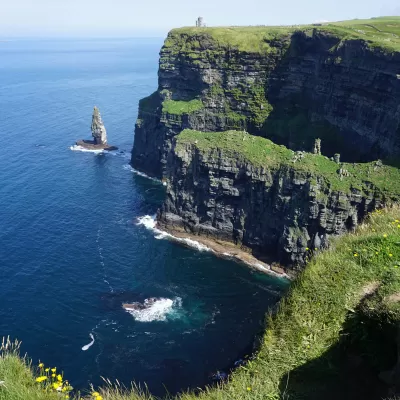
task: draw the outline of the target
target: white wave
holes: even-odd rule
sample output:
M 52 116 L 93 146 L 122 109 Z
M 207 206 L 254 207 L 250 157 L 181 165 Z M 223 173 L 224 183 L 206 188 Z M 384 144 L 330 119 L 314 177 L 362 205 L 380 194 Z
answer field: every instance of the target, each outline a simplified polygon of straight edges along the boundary
M 104 150 L 87 149 L 81 146 L 77 145 L 72 145 L 74 146 L 70 146 L 70 150 L 75 151 L 88 152 L 96 154 L 108 153 L 108 151 Z
M 144 177 L 144 178 L 152 180 L 156 182 L 161 183 L 161 180 L 158 179 L 153 177 L 149 176 L 146 174 L 133 168 L 131 165 L 127 164 L 122 167 L 126 170 L 128 170 L 139 176 Z
M 153 302 L 149 303 L 148 299 L 145 300 L 144 305 L 143 303 L 144 308 L 140 309 L 130 308 L 125 307 L 126 311 L 133 316 L 136 321 L 141 322 L 166 321 L 168 316 L 173 314 L 177 312 L 177 309 L 181 308 L 181 298 L 178 297 L 173 300 L 166 298 L 161 298 L 157 299 Z
M 174 237 L 174 241 L 175 240 L 182 242 L 195 249 L 201 252 L 204 251 L 208 251 L 213 252 L 213 250 L 205 245 L 197 241 L 187 238 L 178 238 Z
M 89 336 L 91 337 L 92 341 L 88 344 L 82 347 L 82 350 L 85 351 L 89 349 L 93 344 L 95 340 L 93 334 L 90 333 Z
M 155 239 L 168 239 L 185 244 L 186 245 L 199 251 L 205 251 L 214 252 L 212 249 L 206 246 L 199 242 L 189 238 L 180 238 L 163 231 L 156 228 L 156 216 L 147 215 L 139 218 L 138 219 L 137 225 L 143 225 L 148 229 L 153 231 L 155 235 Z
M 156 217 L 155 215 L 153 216 L 148 215 L 138 218 L 137 223 L 137 225 L 142 225 L 146 227 L 147 229 L 154 230 L 161 232 L 157 229 L 155 229 L 156 223 Z
M 255 263 L 254 265 L 253 263 L 253 266 L 261 270 L 267 271 L 269 272 L 271 271 L 270 268 L 268 268 L 263 265 L 259 263 Z

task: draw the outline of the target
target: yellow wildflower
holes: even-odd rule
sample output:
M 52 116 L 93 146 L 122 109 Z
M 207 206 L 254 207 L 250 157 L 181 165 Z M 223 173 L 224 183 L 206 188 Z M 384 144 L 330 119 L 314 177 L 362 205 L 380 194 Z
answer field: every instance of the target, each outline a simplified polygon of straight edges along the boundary
M 392 255 L 390 252 L 389 257 L 393 257 L 393 253 Z
M 39 363 L 39 368 L 43 368 L 44 366 L 44 364 L 43 363 Z
M 387 234 L 383 234 L 383 237 L 386 238 L 387 238 L 388 235 Z
M 45 376 L 41 376 L 37 378 L 36 377 L 36 382 L 40 382 L 38 383 L 42 382 L 48 378 Z
M 46 368 L 45 371 L 45 372 L 49 372 L 50 368 Z
M 92 395 L 94 397 L 100 396 L 100 393 L 96 392 L 93 392 Z
M 56 367 L 55 367 L 50 370 L 54 373 L 56 372 Z
M 308 251 L 309 251 L 309 248 L 307 246 L 305 250 Z
M 358 257 L 358 254 L 356 253 L 354 253 L 354 257 Z
M 95 400 L 103 400 L 103 397 L 99 395 L 99 396 L 96 397 Z
M 62 377 L 59 373 L 59 375 L 57 375 L 57 379 L 58 381 L 62 381 Z
M 56 374 L 54 373 L 53 372 L 51 376 L 54 378 L 56 377 Z
M 247 387 L 247 391 L 251 391 L 252 390 L 251 387 Z M 97 400 L 97 399 L 96 398 L 96 400 Z

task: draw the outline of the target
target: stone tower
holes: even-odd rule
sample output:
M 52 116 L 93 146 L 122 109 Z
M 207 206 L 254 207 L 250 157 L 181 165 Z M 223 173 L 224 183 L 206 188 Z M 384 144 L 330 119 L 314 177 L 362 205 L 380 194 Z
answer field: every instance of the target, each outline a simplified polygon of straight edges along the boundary
M 99 109 L 95 106 L 93 111 L 91 128 L 93 139 L 94 137 L 94 143 L 98 145 L 103 145 L 107 144 L 107 137 L 106 130 L 100 115 Z
M 321 155 L 321 139 L 317 138 L 316 140 L 315 138 L 313 153 L 316 154 Z
M 203 21 L 203 17 L 198 17 L 198 19 L 196 21 L 196 27 L 203 27 L 205 26 Z

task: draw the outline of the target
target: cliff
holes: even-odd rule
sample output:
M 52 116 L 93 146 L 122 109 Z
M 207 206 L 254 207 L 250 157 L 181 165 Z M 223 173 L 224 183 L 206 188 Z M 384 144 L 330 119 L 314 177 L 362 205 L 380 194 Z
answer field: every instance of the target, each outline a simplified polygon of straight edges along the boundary
M 325 247 L 330 236 L 354 228 L 367 212 L 396 197 L 370 182 L 369 176 L 361 176 L 360 171 L 375 169 L 374 164 L 358 164 L 384 158 L 390 163 L 400 155 L 400 19 L 392 18 L 314 26 L 283 27 L 181 28 L 170 32 L 160 53 L 159 86 L 157 91 L 140 102 L 131 162 L 134 167 L 151 175 L 169 180 L 167 200 L 160 215 L 160 224 L 183 228 L 190 232 L 229 241 L 261 255 L 272 255 L 283 263 L 298 263 L 305 259 L 306 248 Z M 215 148 L 201 150 L 193 144 L 176 147 L 176 137 L 185 129 L 207 132 L 246 131 L 254 136 L 266 138 L 286 147 L 288 159 L 272 170 L 268 164 L 255 166 L 244 158 L 240 162 Z M 336 190 L 333 181 L 316 169 L 311 176 L 292 164 L 293 151 L 312 151 L 316 138 L 321 138 L 323 156 L 331 157 L 340 152 L 342 161 L 353 163 L 342 167 L 332 164 L 336 181 L 340 170 L 342 181 L 351 181 L 353 176 L 360 176 L 344 190 Z
M 327 247 L 330 237 L 355 229 L 368 212 L 397 200 L 400 196 L 400 170 L 374 162 L 357 165 L 343 163 L 339 164 L 321 155 L 292 151 L 283 146 L 279 146 L 266 139 L 236 131 L 207 133 L 185 130 L 176 137 L 168 164 L 167 196 L 158 216 L 160 227 L 174 233 L 182 231 L 211 238 L 221 243 L 232 243 L 266 261 L 277 261 L 284 265 L 303 264 L 306 256 L 317 250 Z
M 230 129 L 244 129 L 253 134 L 265 137 L 296 150 L 310 150 L 315 138 L 321 138 L 323 153 L 329 156 L 339 152 L 348 161 L 366 161 L 398 154 L 400 147 L 400 111 L 398 107 L 400 95 L 400 52 L 400 41 L 391 27 L 396 25 L 387 23 L 383 26 L 389 32 L 379 32 L 366 25 L 344 26 L 329 25 L 318 27 L 278 28 L 260 27 L 236 28 L 180 28 L 170 32 L 160 53 L 159 78 L 158 91 L 140 102 L 132 159 L 133 166 L 158 177 L 163 175 L 173 137 L 185 128 L 206 131 L 222 131 Z

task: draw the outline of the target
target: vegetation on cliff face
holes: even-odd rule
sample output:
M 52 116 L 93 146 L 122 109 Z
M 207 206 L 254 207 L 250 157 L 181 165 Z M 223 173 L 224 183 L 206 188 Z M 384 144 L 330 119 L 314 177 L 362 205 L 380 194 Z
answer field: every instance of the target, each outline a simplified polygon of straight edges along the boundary
M 194 99 L 189 101 L 183 101 L 165 100 L 162 104 L 162 112 L 165 113 L 178 115 L 189 114 L 200 110 L 204 108 L 202 101 L 198 99 Z
M 303 152 L 300 157 L 296 156 L 296 152 L 276 144 L 265 138 L 254 136 L 242 131 L 212 132 L 202 132 L 186 129 L 176 136 L 176 152 L 183 146 L 192 145 L 203 152 L 211 150 L 224 151 L 224 156 L 236 159 L 240 159 L 257 167 L 275 169 L 286 165 L 299 171 L 307 173 L 310 180 L 321 176 L 332 190 L 338 190 L 347 192 L 352 189 L 371 191 L 371 185 L 377 188 L 388 195 L 400 196 L 400 169 L 390 166 L 384 165 L 379 162 L 361 163 L 337 163 L 324 156 Z M 348 176 L 340 176 L 340 169 L 348 171 Z
M 374 212 L 356 232 L 337 239 L 331 249 L 314 255 L 305 270 L 292 285 L 290 292 L 281 302 L 276 314 L 268 316 L 266 328 L 259 352 L 230 376 L 229 381 L 217 387 L 208 388 L 197 394 L 185 393 L 175 397 L 181 400 L 225 400 L 297 398 L 317 399 L 358 398 L 377 390 L 375 398 L 383 398 L 388 387 L 379 382 L 378 375 L 380 371 L 386 371 L 386 380 L 391 381 L 391 371 L 397 363 L 396 343 L 396 325 L 400 320 L 400 208 Z M 0 351 L 0 400 L 42 399 L 47 400 L 60 399 L 56 394 L 43 392 L 35 380 L 35 372 L 15 352 Z M 136 389 L 124 391 L 120 388 L 108 388 L 98 390 L 104 400 L 127 400 L 152 399 L 151 396 Z

